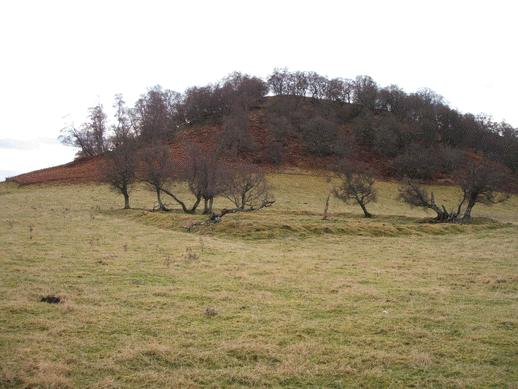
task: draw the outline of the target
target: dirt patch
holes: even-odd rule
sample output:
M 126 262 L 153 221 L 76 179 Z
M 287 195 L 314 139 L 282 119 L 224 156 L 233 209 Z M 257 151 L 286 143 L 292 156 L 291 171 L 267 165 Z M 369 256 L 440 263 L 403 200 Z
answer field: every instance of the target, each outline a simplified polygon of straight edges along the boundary
M 49 295 L 45 297 L 42 297 L 40 301 L 42 302 L 46 302 L 52 304 L 56 304 L 60 303 L 61 299 L 60 297 L 52 296 L 53 295 Z

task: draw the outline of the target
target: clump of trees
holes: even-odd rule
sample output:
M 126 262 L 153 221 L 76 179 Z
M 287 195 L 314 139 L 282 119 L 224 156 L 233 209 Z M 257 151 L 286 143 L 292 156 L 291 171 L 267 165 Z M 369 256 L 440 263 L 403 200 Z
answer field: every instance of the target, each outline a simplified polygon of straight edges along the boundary
M 460 157 L 463 151 L 478 154 L 508 167 L 514 175 L 518 170 L 518 130 L 505 122 L 497 123 L 490 116 L 483 114 L 462 113 L 450 107 L 443 96 L 428 88 L 420 88 L 417 92 L 407 93 L 397 85 L 379 86 L 370 76 L 360 75 L 353 79 L 341 78 L 330 79 L 313 72 L 290 71 L 286 68 L 276 68 L 267 79 L 271 94 L 276 96 L 269 107 L 269 126 L 279 139 L 296 137 L 307 146 L 306 150 L 314 155 L 340 157 L 341 148 L 336 146 L 339 139 L 345 135 L 355 142 L 355 146 L 375 154 L 377 158 L 393 161 L 391 174 L 400 178 L 407 177 L 420 180 L 431 180 L 450 173 L 456 169 L 452 165 L 452 157 Z
M 154 192 L 157 198 L 156 208 L 162 211 L 170 210 L 164 201 L 163 196 L 173 200 L 186 213 L 195 213 L 202 200 L 204 204 L 203 214 L 212 214 L 214 199 L 220 195 L 232 200 L 240 210 L 252 210 L 260 202 L 266 199 L 272 200 L 265 174 L 260 169 L 249 164 L 230 165 L 222 163 L 221 154 L 217 149 L 193 144 L 184 144 L 185 156 L 181 158 L 173 156 L 171 145 L 157 137 L 146 143 L 141 142 L 141 135 L 134 126 L 131 110 L 127 109 L 121 95 L 117 95 L 114 106 L 116 110 L 116 123 L 112 127 L 112 136 L 108 141 L 110 147 L 99 167 L 102 181 L 108 183 L 118 192 L 124 196 L 126 209 L 130 208 L 129 195 L 132 185 L 137 181 L 145 183 L 148 189 Z M 183 182 L 188 188 L 193 198 L 191 206 L 175 192 L 175 185 Z M 151 92 L 156 93 L 156 88 Z
M 125 126 L 129 127 L 141 145 L 148 145 L 154 142 L 166 141 L 174 137 L 180 128 L 198 123 L 209 118 L 220 122 L 223 117 L 233 117 L 241 116 L 252 108 L 268 94 L 268 84 L 260 78 L 238 72 L 234 72 L 216 83 L 201 87 L 190 87 L 183 93 L 163 88 L 159 85 L 153 86 L 140 96 L 132 108 L 128 108 L 124 102 L 121 94 L 116 94 L 114 107 L 116 111 L 117 120 L 123 120 Z M 79 148 L 78 157 L 90 156 L 105 153 L 109 148 L 109 141 L 114 134 L 107 125 L 107 116 L 104 111 L 101 103 L 88 110 L 87 121 L 77 129 L 73 123 L 67 124 L 63 130 L 60 139 L 63 144 Z M 239 127 L 243 127 L 240 122 Z
M 164 201 L 164 195 L 179 205 L 183 212 L 191 214 L 195 213 L 202 201 L 204 205 L 202 214 L 212 214 L 214 199 L 220 196 L 228 199 L 234 203 L 237 209 L 233 212 L 255 210 L 264 207 L 264 203 L 274 202 L 267 180 L 266 174 L 255 165 L 243 163 L 236 165 L 223 164 L 214 150 L 205 150 L 195 145 L 185 145 L 187 156 L 181 159 L 173 157 L 171 149 L 168 145 L 152 146 L 140 151 L 135 147 L 136 143 L 134 137 L 129 136 L 121 141 L 107 154 L 104 162 L 100 164 L 101 180 L 111 185 L 115 190 L 123 195 L 125 200 L 125 209 L 129 209 L 129 195 L 132 185 L 137 181 L 145 183 L 148 189 L 156 194 L 157 201 L 153 209 L 168 211 L 172 210 Z M 179 184 L 185 184 L 192 196 L 192 206 L 177 194 L 176 189 Z
M 83 124 L 78 128 L 71 122 L 67 123 L 58 139 L 62 144 L 75 147 L 79 149 L 78 153 L 78 157 L 88 157 L 104 153 L 107 149 L 107 141 L 106 139 L 108 130 L 107 126 L 107 116 L 104 111 L 102 104 L 98 103 L 96 106 L 88 109 L 88 121 Z
M 486 161 L 476 161 L 468 164 L 460 173 L 457 184 L 461 191 L 461 198 L 457 206 L 449 211 L 444 205 L 438 206 L 435 201 L 433 192 L 429 193 L 415 180 L 406 178 L 399 189 L 399 199 L 413 207 L 418 207 L 426 209 L 430 209 L 436 212 L 436 217 L 431 221 L 436 222 L 456 222 L 461 223 L 467 220 L 471 219 L 471 213 L 474 206 L 478 203 L 482 203 L 488 205 L 504 202 L 510 198 L 511 193 L 508 187 L 509 177 L 502 166 Z

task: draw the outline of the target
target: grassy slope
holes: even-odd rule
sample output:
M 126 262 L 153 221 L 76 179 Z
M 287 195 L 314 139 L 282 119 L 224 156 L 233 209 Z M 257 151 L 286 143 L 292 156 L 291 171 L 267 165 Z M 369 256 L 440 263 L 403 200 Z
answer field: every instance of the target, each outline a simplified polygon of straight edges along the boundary
M 497 223 L 486 220 L 467 226 L 427 225 L 418 222 L 427 215 L 395 202 L 396 185 L 380 183 L 380 202 L 368 208 L 379 217 L 364 221 L 358 208 L 331 200 L 328 222 L 320 220 L 329 185 L 320 177 L 286 175 L 272 177 L 277 201 L 273 208 L 254 213 L 226 215 L 223 223 L 188 234 L 180 227 L 203 218 L 179 213 L 153 214 L 138 209 L 120 212 L 121 199 L 102 186 L 48 186 L 18 188 L 1 184 L 0 249 L 2 253 L 0 280 L 0 387 L 349 387 L 517 387 L 518 339 L 517 201 L 491 208 L 477 205 L 473 216 L 491 216 Z M 132 205 L 137 208 L 150 207 L 154 197 L 139 187 L 132 195 Z M 437 188 L 436 202 L 454 203 L 456 195 L 451 188 Z M 55 305 L 38 301 L 49 294 L 61 297 L 64 301 Z M 215 317 L 204 314 L 208 306 L 219 312 Z

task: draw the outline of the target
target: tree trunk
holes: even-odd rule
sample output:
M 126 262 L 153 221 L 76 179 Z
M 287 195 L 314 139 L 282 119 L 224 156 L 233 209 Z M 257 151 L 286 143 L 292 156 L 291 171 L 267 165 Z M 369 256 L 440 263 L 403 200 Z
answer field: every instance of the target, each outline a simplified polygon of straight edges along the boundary
M 213 197 L 209 197 L 211 198 L 204 198 L 204 209 L 203 214 L 212 214 L 213 201 Z
M 363 202 L 359 202 L 359 204 L 361 207 L 364 213 L 365 218 L 372 218 L 373 215 L 367 211 L 365 204 Z
M 324 214 L 322 220 L 327 220 L 327 216 L 328 210 L 329 205 L 330 195 L 329 195 L 326 201 L 326 202 L 324 210 Z
M 190 214 L 195 213 L 196 209 L 199 204 L 201 200 L 201 196 L 198 196 L 195 202 L 190 210 L 186 207 L 186 205 L 171 192 L 163 188 L 159 189 L 171 197 L 181 206 L 184 213 L 188 213 Z
M 209 198 L 204 198 L 204 209 L 202 213 L 204 215 L 212 213 L 209 210 Z
M 162 211 L 167 211 L 167 209 L 163 203 L 162 204 L 161 196 L 161 192 L 159 187 L 156 187 L 157 200 L 159 205 L 159 209 Z
M 196 210 L 198 206 L 201 201 L 201 196 L 198 196 L 196 200 L 191 209 L 186 212 L 187 213 L 195 213 Z
M 462 219 L 465 220 L 469 220 L 471 217 L 471 213 L 472 209 L 476 203 L 476 198 L 471 197 L 469 201 Z
M 129 195 L 126 189 L 123 193 L 125 201 L 125 204 L 124 209 L 130 209 Z
M 241 200 L 241 206 L 238 208 L 244 209 L 246 204 L 246 192 L 244 193 L 242 193 Z

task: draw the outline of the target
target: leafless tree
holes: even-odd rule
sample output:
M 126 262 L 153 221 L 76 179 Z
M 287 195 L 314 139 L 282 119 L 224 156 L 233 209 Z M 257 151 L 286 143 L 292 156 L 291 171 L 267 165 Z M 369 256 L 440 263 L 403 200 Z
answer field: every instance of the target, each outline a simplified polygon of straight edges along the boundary
M 203 214 L 208 214 L 212 213 L 213 199 L 222 193 L 224 189 L 222 167 L 218 160 L 218 156 L 214 150 L 203 150 L 200 146 L 188 145 L 187 147 L 188 159 L 184 167 L 183 179 L 187 181 L 190 191 L 196 197 L 198 205 L 204 199 L 204 209 Z M 194 207 L 192 211 L 197 208 Z
M 348 79 L 339 78 L 335 78 L 328 81 L 325 93 L 325 97 L 331 100 L 342 103 L 351 103 L 353 91 L 353 81 Z
M 372 214 L 368 212 L 366 205 L 376 201 L 376 197 L 375 180 L 376 174 L 374 170 L 368 168 L 364 165 L 359 163 L 354 163 L 348 160 L 341 160 L 335 168 L 335 173 L 342 181 L 340 186 L 333 188 L 332 194 L 338 198 L 345 202 L 353 199 L 362 209 L 366 218 L 371 218 Z
M 307 73 L 307 77 L 308 89 L 310 97 L 315 100 L 319 100 L 325 97 L 328 86 L 328 82 L 329 82 L 327 78 L 313 71 Z
M 166 145 L 154 145 L 144 150 L 140 156 L 140 163 L 136 173 L 139 180 L 145 182 L 151 190 L 155 191 L 157 198 L 158 205 L 160 210 L 164 211 L 168 210 L 162 200 L 161 195 L 164 189 L 169 187 L 175 179 L 175 164 L 171 159 L 171 155 L 169 147 Z
M 427 209 L 431 209 L 436 212 L 437 216 L 431 221 L 436 222 L 450 222 L 458 220 L 458 211 L 456 214 L 454 211 L 448 212 L 444 206 L 440 207 L 436 204 L 433 192 L 428 194 L 427 190 L 420 185 L 416 180 L 406 178 L 398 189 L 399 193 L 397 198 L 413 207 Z
M 407 147 L 404 153 L 396 157 L 393 161 L 393 165 L 396 174 L 400 177 L 408 177 L 412 179 L 427 180 L 433 180 L 441 168 L 442 163 L 440 155 L 437 150 L 425 147 L 418 143 L 413 143 Z
M 226 100 L 225 104 L 232 110 L 240 110 L 247 111 L 267 94 L 268 90 L 268 84 L 260 78 L 238 72 L 233 72 L 223 79 L 222 83 L 223 95 Z
M 470 163 L 463 172 L 462 178 L 459 182 L 459 186 L 462 190 L 463 196 L 462 200 L 458 207 L 459 213 L 462 205 L 467 202 L 463 217 L 464 220 L 471 218 L 471 212 L 474 206 L 479 203 L 490 205 L 507 201 L 511 196 L 510 192 L 506 189 L 506 184 L 510 181 L 510 176 L 501 165 L 491 163 L 486 161 Z
M 287 78 L 287 87 L 286 94 L 292 95 L 301 98 L 306 97 L 308 91 L 309 85 L 309 81 L 307 76 L 307 72 L 297 71 L 292 73 L 288 73 Z
M 408 95 L 398 85 L 392 84 L 387 87 L 380 89 L 379 94 L 380 108 L 390 112 L 401 118 L 405 117 L 407 112 L 407 101 Z
M 226 174 L 223 196 L 233 202 L 237 208 L 242 209 L 249 207 L 253 207 L 262 202 L 267 197 L 272 198 L 266 178 L 266 173 L 253 165 L 247 164 L 240 165 L 227 169 Z
M 378 86 L 376 82 L 369 76 L 357 76 L 354 82 L 354 96 L 354 102 L 368 109 L 372 110 L 376 108 L 378 100 Z
M 462 197 L 456 209 L 448 212 L 443 204 L 440 208 L 435 202 L 433 192 L 429 195 L 425 189 L 423 188 L 414 180 L 405 179 L 402 186 L 399 189 L 399 198 L 412 207 L 420 207 L 434 210 L 438 214 L 432 221 L 439 222 L 462 222 L 471 219 L 471 213 L 474 206 L 478 203 L 489 205 L 506 201 L 511 197 L 510 192 L 506 190 L 506 185 L 509 181 L 510 177 L 501 166 L 485 161 L 471 162 L 467 167 L 460 172 L 460 177 L 458 184 L 462 192 Z M 466 205 L 463 216 L 462 213 L 462 207 Z
M 76 155 L 78 157 L 87 157 L 95 155 L 94 140 L 93 135 L 83 125 L 79 128 L 75 127 L 74 123 L 71 122 L 66 124 L 64 128 L 61 130 L 61 134 L 58 139 L 63 145 L 68 146 L 79 148 L 79 150 Z
M 116 124 L 112 126 L 114 132 L 119 134 L 124 133 L 128 133 L 131 129 L 131 119 L 129 115 L 130 111 L 125 102 L 122 94 L 116 94 L 114 97 L 114 102 L 112 106 L 114 108 L 115 112 L 114 116 L 116 120 Z
M 107 133 L 107 116 L 104 112 L 103 105 L 99 103 L 94 107 L 88 108 L 88 121 L 82 124 L 79 129 L 75 127 L 73 123 L 67 123 L 64 129 L 61 130 L 62 135 L 59 136 L 59 139 L 62 144 L 79 148 L 78 157 L 85 157 L 101 154 L 107 150 L 107 143 L 106 139 Z
M 503 121 L 500 125 L 499 131 L 501 135 L 502 143 L 502 153 L 501 158 L 505 165 L 510 168 L 513 174 L 516 174 L 518 171 L 518 128 L 514 128 L 510 125 L 504 122 Z
M 125 202 L 124 209 L 130 209 L 129 194 L 131 190 L 131 186 L 135 180 L 135 174 L 137 163 L 137 141 L 133 135 L 125 133 L 117 133 L 112 141 L 113 145 L 113 149 L 109 152 L 105 154 L 105 161 L 99 165 L 101 181 L 108 183 L 116 192 L 120 193 L 124 196 Z
M 275 68 L 272 73 L 269 77 L 267 81 L 271 91 L 275 96 L 284 95 L 288 94 L 289 75 L 289 71 L 287 67 L 283 68 Z
M 175 134 L 177 128 L 180 120 L 177 114 L 181 101 L 181 97 L 179 93 L 169 90 L 164 90 L 159 84 L 147 90 L 146 94 L 141 95 L 135 105 L 133 112 L 134 124 L 142 142 L 149 144 L 155 141 L 166 139 Z
M 88 127 L 91 132 L 93 136 L 94 142 L 94 146 L 96 154 L 100 154 L 104 153 L 107 149 L 106 145 L 107 127 L 107 115 L 104 111 L 103 105 L 99 103 L 94 107 L 89 108 L 89 113 L 88 117 L 90 120 L 88 124 Z
M 215 83 L 200 87 L 196 86 L 187 88 L 184 94 L 180 109 L 186 123 L 193 123 L 210 118 L 220 121 L 223 114 L 229 110 L 229 102 L 220 83 Z

